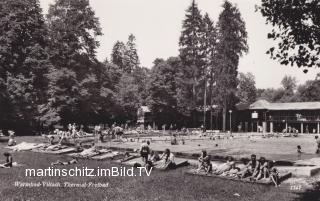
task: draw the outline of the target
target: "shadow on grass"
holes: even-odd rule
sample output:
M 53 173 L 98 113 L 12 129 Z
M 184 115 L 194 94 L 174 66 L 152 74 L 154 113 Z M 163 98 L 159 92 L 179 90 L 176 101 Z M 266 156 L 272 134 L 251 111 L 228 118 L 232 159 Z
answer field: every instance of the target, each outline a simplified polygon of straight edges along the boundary
M 294 200 L 299 201 L 320 201 L 320 181 L 313 183 L 313 188 L 307 190 L 302 193 L 298 193 L 298 197 Z

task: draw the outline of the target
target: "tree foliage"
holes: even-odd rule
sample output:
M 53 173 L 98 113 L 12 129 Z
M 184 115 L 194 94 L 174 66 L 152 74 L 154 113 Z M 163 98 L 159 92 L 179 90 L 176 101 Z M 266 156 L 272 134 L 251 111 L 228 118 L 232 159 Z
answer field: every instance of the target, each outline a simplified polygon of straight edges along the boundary
M 38 121 L 40 113 L 38 105 L 43 104 L 46 100 L 46 93 L 47 81 L 46 76 L 50 67 L 48 44 L 48 34 L 44 19 L 42 15 L 38 0 L 3 0 L 0 3 L 0 79 L 1 95 L 0 93 L 1 110 L 0 119 L 7 122 L 22 122 L 26 126 Z
M 239 83 L 237 93 L 237 97 L 239 98 L 239 102 L 245 104 L 249 104 L 253 103 L 256 99 L 256 94 L 255 79 L 254 75 L 252 73 L 248 73 L 244 74 L 245 73 L 239 73 Z
M 320 67 L 320 61 L 319 57 L 320 53 L 320 5 L 318 0 L 262 0 L 262 3 L 259 9 L 261 13 L 265 18 L 267 23 L 272 25 L 274 27 L 270 33 L 268 33 L 268 37 L 278 43 L 267 51 L 271 58 L 278 60 L 281 64 L 286 65 L 290 64 L 292 66 L 296 64 L 299 67 Z M 303 72 L 307 72 L 306 68 Z
M 57 0 L 54 4 L 49 6 L 49 12 L 47 16 L 49 31 L 51 54 L 51 62 L 54 66 L 49 73 L 49 88 L 48 92 L 49 100 L 47 104 L 43 106 L 44 116 L 43 121 L 50 124 L 63 119 L 65 123 L 69 121 L 83 121 L 96 114 L 98 105 L 95 101 L 99 95 L 100 86 L 98 80 L 99 73 L 101 67 L 95 58 L 96 48 L 100 45 L 96 37 L 102 35 L 98 19 L 95 16 L 94 12 L 90 6 L 88 0 Z

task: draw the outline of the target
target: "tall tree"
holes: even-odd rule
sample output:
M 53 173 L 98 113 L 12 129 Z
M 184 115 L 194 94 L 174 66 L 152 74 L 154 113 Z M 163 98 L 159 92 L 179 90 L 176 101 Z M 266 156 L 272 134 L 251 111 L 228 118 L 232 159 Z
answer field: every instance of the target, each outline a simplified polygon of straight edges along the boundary
M 255 79 L 254 75 L 252 73 L 248 73 L 244 74 L 245 73 L 239 73 L 239 83 L 237 92 L 237 96 L 239 99 L 240 103 L 249 104 L 253 103 L 256 99 L 256 94 Z
M 0 82 L 1 92 L 0 96 L 1 108 L 1 116 L 9 121 L 24 122 L 24 126 L 31 126 L 31 123 L 39 120 L 40 112 L 38 106 L 42 104 L 46 101 L 46 94 L 47 80 L 46 75 L 50 67 L 48 45 L 48 36 L 47 29 L 38 0 L 4 0 L 0 2 L 0 29 L 1 33 L 0 38 Z
M 111 62 L 116 65 L 120 67 L 123 70 L 125 70 L 125 60 L 126 47 L 124 43 L 120 41 L 117 41 L 113 47 L 111 55 Z
M 213 86 L 215 82 L 214 74 L 215 74 L 217 64 L 216 63 L 216 58 L 217 34 L 217 30 L 215 26 L 213 21 L 209 17 L 208 13 L 206 13 L 203 20 L 204 35 L 204 39 L 203 46 L 205 56 L 204 77 L 204 111 L 204 122 L 207 122 L 206 121 L 206 117 L 207 103 L 209 103 L 210 107 L 210 129 L 213 129 L 213 124 L 212 126 L 213 121 L 212 116 L 213 118 L 213 109 L 212 107 L 214 99 L 213 98 Z M 209 92 L 207 97 L 207 91 Z M 203 124 L 206 125 L 205 123 Z
M 89 0 L 57 0 L 54 5 L 50 5 L 47 17 L 48 21 L 52 52 L 51 61 L 54 66 L 49 75 L 50 80 L 49 91 L 50 97 L 48 105 L 44 109 L 45 114 L 51 114 L 46 121 L 49 122 L 56 121 L 62 118 L 64 124 L 70 121 L 79 121 L 78 117 L 84 119 L 88 119 L 88 115 L 94 115 L 97 111 L 94 103 L 87 100 L 99 94 L 99 84 L 98 80 L 99 64 L 95 58 L 96 48 L 100 45 L 96 38 L 102 34 L 98 19 L 89 4 Z
M 262 3 L 259 9 L 262 15 L 266 18 L 266 22 L 274 27 L 270 33 L 268 33 L 268 38 L 272 39 L 278 43 L 275 46 L 270 48 L 267 52 L 273 59 L 277 59 L 281 64 L 286 65 L 291 64 L 292 66 L 295 64 L 299 67 L 320 67 L 320 61 L 319 57 L 320 51 L 320 5 L 318 0 L 262 0 Z M 304 72 L 308 71 L 306 68 Z
M 130 34 L 128 38 L 128 40 L 126 44 L 126 48 L 124 56 L 124 70 L 129 73 L 130 73 L 137 68 L 140 64 L 140 63 L 136 47 L 136 42 L 135 44 L 136 39 L 134 35 L 132 34 Z
M 198 7 L 194 0 L 193 0 L 191 5 L 186 11 L 185 18 L 183 22 L 181 35 L 179 40 L 180 50 L 180 55 L 182 62 L 185 67 L 183 74 L 185 75 L 185 81 L 184 94 L 192 98 L 191 105 L 190 103 L 189 107 L 192 112 L 193 120 L 194 127 L 195 125 L 195 114 L 197 106 L 198 99 L 196 98 L 202 97 L 197 95 L 198 90 L 197 89 L 202 74 L 203 76 L 204 62 L 204 58 L 203 39 L 204 35 L 203 24 L 202 16 Z
M 223 125 L 222 127 L 224 132 L 226 129 L 226 117 L 228 108 L 232 109 L 234 105 L 234 98 L 236 90 L 238 84 L 237 80 L 239 59 L 242 55 L 248 51 L 247 38 L 247 34 L 245 24 L 237 7 L 232 5 L 229 1 L 225 1 L 223 6 L 223 10 L 219 17 L 218 26 L 219 33 L 218 38 L 219 42 L 217 46 L 217 66 L 216 77 L 217 101 L 222 105 Z

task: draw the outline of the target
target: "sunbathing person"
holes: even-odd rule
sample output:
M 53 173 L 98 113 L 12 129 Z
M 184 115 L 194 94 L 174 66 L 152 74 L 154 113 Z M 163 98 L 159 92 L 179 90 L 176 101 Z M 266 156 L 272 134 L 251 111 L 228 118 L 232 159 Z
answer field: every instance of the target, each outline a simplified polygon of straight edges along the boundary
M 14 131 L 9 130 L 8 132 L 9 134 L 8 146 L 15 146 L 17 144 L 15 140 L 14 139 Z
M 267 177 L 267 169 L 268 163 L 264 157 L 260 157 L 259 162 L 259 172 L 255 179 L 258 180 L 262 179 L 266 179 Z
M 259 168 L 257 167 L 259 167 L 259 163 L 256 159 L 256 155 L 254 154 L 252 154 L 251 157 L 251 159 L 243 170 L 239 173 L 240 178 L 242 179 L 248 176 L 256 176 L 258 173 Z
M 277 169 L 277 168 L 274 167 L 274 163 L 273 161 L 269 161 L 267 167 L 267 176 L 269 176 L 270 180 L 274 183 L 275 187 L 278 187 L 279 183 L 279 173 Z
M 9 152 L 5 152 L 3 155 L 5 156 L 6 160 L 6 161 L 4 164 L 0 164 L 0 167 L 7 168 L 11 168 L 13 165 L 13 160 L 12 156 Z
M 231 165 L 231 169 L 227 171 L 226 171 L 220 175 L 224 176 L 233 177 L 238 177 L 239 171 L 240 173 L 240 168 L 238 167 L 236 167 L 235 163 L 232 163 Z
M 160 156 L 161 162 L 160 168 L 166 169 L 164 170 L 170 169 L 175 167 L 174 155 L 175 154 L 171 153 L 169 149 L 165 149 L 165 152 Z
M 223 173 L 228 171 L 232 169 L 232 168 L 235 163 L 232 157 L 230 156 L 227 157 L 227 162 L 223 164 L 213 168 L 213 174 L 219 175 L 223 174 Z
M 75 159 L 72 159 L 72 160 L 65 162 L 58 160 L 55 162 L 51 163 L 51 166 L 58 165 L 66 165 L 75 164 L 79 162 Z
M 156 162 L 160 160 L 160 156 L 159 156 L 158 152 L 151 150 L 149 162 L 150 160 L 152 163 Z
M 212 172 L 212 167 L 210 155 L 207 155 L 207 153 L 204 149 L 202 152 L 202 154 L 198 159 L 198 167 L 197 171 L 198 173 L 202 170 L 204 170 L 207 175 L 209 173 Z

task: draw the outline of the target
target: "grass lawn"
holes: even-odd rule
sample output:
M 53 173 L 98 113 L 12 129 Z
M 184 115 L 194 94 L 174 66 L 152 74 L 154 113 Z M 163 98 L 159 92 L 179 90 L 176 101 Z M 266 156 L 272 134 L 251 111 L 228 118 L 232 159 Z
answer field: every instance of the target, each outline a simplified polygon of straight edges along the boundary
M 47 201 L 56 200 L 88 200 L 92 201 L 115 200 L 130 200 L 139 201 L 144 200 L 148 201 L 155 200 L 183 200 L 238 201 L 254 201 L 258 200 L 265 201 L 269 200 L 276 201 L 301 200 L 320 200 L 320 195 L 318 187 L 311 191 L 290 191 L 287 183 L 277 188 L 270 186 L 257 185 L 226 180 L 202 177 L 198 177 L 184 174 L 186 168 L 178 169 L 166 172 L 158 171 L 152 171 L 151 176 L 133 177 L 25 177 L 25 168 L 46 168 L 50 167 L 50 163 L 57 160 L 66 160 L 71 159 L 66 156 L 60 156 L 28 152 L 13 152 L 14 160 L 27 166 L 5 169 L 0 169 L 0 200 L 10 201 L 17 200 L 31 201 L 36 200 L 49 200 Z M 38 182 L 47 181 L 64 183 L 62 182 L 81 183 L 87 182 L 100 183 L 109 183 L 109 187 L 93 188 L 82 188 L 76 187 L 72 188 L 62 187 L 21 187 L 19 188 L 14 186 L 15 181 L 26 182 Z M 80 160 L 78 164 L 65 166 L 57 166 L 60 168 L 84 167 L 93 168 L 107 168 L 119 166 L 120 165 L 107 161 Z M 0 152 L 1 156 L 6 150 L 3 143 L 0 146 Z

